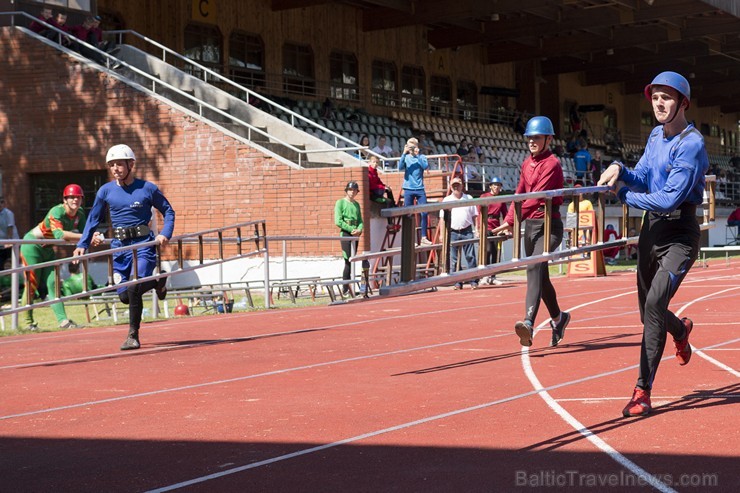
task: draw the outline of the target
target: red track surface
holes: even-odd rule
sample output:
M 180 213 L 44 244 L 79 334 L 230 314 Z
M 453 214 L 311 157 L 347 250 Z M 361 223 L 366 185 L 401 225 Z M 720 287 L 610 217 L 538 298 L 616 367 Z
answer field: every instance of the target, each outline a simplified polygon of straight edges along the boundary
M 740 491 L 739 467 L 740 267 L 719 262 L 706 269 L 696 265 L 672 302 L 672 309 L 694 320 L 691 344 L 700 350 L 685 368 L 676 364 L 670 338 L 653 391 L 654 414 L 646 418 L 621 418 L 621 410 L 629 398 L 636 379 L 641 333 L 632 272 L 595 279 L 556 279 L 561 306 L 574 316 L 561 347 L 549 350 L 549 329 L 537 335 L 530 351 L 522 351 L 511 328 L 523 311 L 524 283 L 515 281 L 499 287 L 429 293 L 339 306 L 195 318 L 145 324 L 140 351 L 118 352 L 126 329 L 121 327 L 0 338 L 0 491 L 141 491 L 182 487 L 189 491 L 456 491 L 526 491 L 533 487 L 590 491 L 633 491 L 647 480 L 639 474 L 652 474 L 669 484 L 655 484 L 662 491 Z M 538 323 L 547 321 L 543 305 Z

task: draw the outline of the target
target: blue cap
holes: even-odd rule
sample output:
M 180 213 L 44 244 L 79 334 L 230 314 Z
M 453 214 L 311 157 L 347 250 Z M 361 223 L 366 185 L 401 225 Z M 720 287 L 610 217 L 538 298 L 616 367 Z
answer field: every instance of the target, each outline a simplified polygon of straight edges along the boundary
M 490 181 L 490 183 L 491 185 L 496 184 L 503 184 L 503 183 L 500 177 L 496 176 L 494 176 Z

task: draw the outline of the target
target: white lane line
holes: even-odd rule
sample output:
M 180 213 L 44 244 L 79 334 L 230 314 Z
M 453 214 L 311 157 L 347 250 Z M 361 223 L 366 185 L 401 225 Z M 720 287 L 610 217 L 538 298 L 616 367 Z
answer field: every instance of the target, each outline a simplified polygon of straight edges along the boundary
M 707 361 L 737 377 L 740 377 L 740 372 L 721 362 L 714 358 L 707 355 L 701 350 L 696 350 L 693 345 L 691 350 L 695 350 L 698 355 Z M 735 290 L 740 289 L 740 285 L 735 287 L 729 288 L 715 293 L 703 296 L 684 305 L 680 310 L 676 312 L 677 316 L 687 308 L 693 304 L 713 297 L 722 294 Z
M 618 463 L 639 477 L 644 477 L 649 484 L 659 491 L 667 493 L 671 492 L 676 493 L 673 489 L 624 456 L 585 426 L 559 404 L 542 385 L 533 370 L 529 356 L 529 347 L 523 347 L 521 356 L 522 364 L 525 374 L 532 384 L 534 389 L 539 391 L 540 396 L 552 410 L 584 437 Z M 677 316 L 686 308 L 699 301 L 740 288 L 734 287 L 708 295 L 699 298 L 682 306 L 676 313 Z M 612 299 L 625 295 L 635 293 L 635 291 L 623 293 L 624 294 L 589 302 L 573 307 L 571 311 L 593 304 Z M 549 326 L 549 320 L 545 320 L 538 328 Z
M 305 455 L 376 436 L 400 430 L 442 419 L 491 407 L 497 405 L 528 397 L 543 392 L 613 375 L 627 371 L 633 371 L 638 365 L 628 367 L 610 371 L 558 384 L 539 390 L 535 390 L 472 406 L 436 415 L 351 437 L 330 443 L 301 450 L 291 453 L 236 467 L 230 469 L 150 490 L 146 493 L 159 493 L 174 490 L 263 466 Z
M 714 358 L 707 355 L 704 350 L 694 350 L 695 354 L 696 354 L 709 362 L 726 371 L 736 377 L 740 377 L 740 372 L 719 361 Z
M 510 336 L 510 333 L 459 340 L 411 348 L 397 350 L 317 363 L 231 378 L 157 390 L 74 404 L 19 413 L 10 415 L 0 416 L 0 421 L 4 420 L 72 409 L 121 401 L 131 399 L 194 389 L 216 385 L 225 384 L 263 377 L 283 374 L 291 372 L 317 368 L 327 366 L 389 356 L 465 343 Z

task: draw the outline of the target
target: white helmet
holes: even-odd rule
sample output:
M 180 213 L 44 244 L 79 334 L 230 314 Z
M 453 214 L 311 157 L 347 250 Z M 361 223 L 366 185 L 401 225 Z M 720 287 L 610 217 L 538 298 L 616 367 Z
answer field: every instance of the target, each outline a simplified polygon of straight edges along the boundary
M 124 144 L 115 145 L 108 150 L 106 158 L 106 163 L 116 160 L 136 160 L 134 153 L 130 147 Z

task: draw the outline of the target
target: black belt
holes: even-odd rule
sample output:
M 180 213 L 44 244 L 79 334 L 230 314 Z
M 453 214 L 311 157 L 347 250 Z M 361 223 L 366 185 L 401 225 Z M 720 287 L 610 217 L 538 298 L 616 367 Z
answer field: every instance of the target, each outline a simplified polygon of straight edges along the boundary
M 685 217 L 696 217 L 697 205 L 684 203 L 685 204 L 680 205 L 676 210 L 666 213 L 650 212 L 654 217 L 663 219 Z
M 464 233 L 468 231 L 472 230 L 472 225 L 470 225 L 466 227 L 461 229 L 457 229 L 451 228 L 451 231 L 458 233 Z
M 113 237 L 121 241 L 131 239 L 147 236 L 150 234 L 150 229 L 147 225 L 143 224 L 138 226 L 126 227 L 117 227 L 113 228 Z

